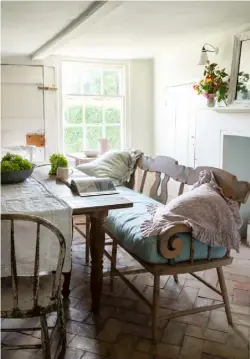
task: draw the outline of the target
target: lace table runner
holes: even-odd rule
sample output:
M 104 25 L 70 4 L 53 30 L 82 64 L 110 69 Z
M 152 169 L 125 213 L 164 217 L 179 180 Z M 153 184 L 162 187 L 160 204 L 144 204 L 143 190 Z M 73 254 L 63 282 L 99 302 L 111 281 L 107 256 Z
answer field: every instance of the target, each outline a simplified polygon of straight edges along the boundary
M 63 233 L 66 243 L 66 253 L 63 271 L 68 273 L 71 269 L 71 254 L 72 232 L 72 209 L 62 200 L 54 196 L 46 188 L 43 184 L 33 178 L 29 178 L 20 184 L 4 185 L 1 186 L 1 208 L 2 212 L 19 212 L 39 216 L 52 222 Z M 25 222 L 15 221 L 15 244 L 18 275 L 30 275 L 34 273 L 35 246 L 36 240 L 36 224 L 31 222 Z M 48 271 L 55 270 L 58 258 L 59 250 L 59 243 L 57 237 L 49 230 L 41 227 L 40 242 L 40 271 Z M 10 275 L 10 221 L 2 221 L 1 236 L 1 263 L 2 277 Z

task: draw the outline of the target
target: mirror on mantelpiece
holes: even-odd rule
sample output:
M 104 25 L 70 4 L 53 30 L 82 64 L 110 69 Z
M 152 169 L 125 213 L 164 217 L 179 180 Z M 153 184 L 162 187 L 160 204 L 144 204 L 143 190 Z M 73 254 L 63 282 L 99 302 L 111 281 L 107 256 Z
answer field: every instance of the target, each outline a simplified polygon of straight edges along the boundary
M 236 91 L 236 100 L 250 100 L 250 39 L 241 42 L 241 48 L 239 65 L 239 69 L 237 82 Z
M 248 31 L 235 36 L 234 41 L 233 55 L 231 71 L 230 78 L 230 83 L 228 95 L 228 104 L 241 104 L 245 105 L 249 103 L 250 105 L 250 31 Z

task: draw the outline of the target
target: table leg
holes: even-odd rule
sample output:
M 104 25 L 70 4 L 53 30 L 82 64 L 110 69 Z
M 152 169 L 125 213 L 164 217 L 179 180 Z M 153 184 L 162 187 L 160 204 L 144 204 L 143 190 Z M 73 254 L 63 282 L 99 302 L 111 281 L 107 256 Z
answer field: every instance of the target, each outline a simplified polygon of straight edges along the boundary
M 105 235 L 103 223 L 107 213 L 103 212 L 99 212 L 101 213 L 90 214 L 91 225 L 90 238 L 90 242 L 91 260 L 92 258 L 91 267 L 91 282 L 90 287 L 91 285 L 92 311 L 96 314 L 99 312 L 100 302 L 102 292 L 103 278 L 103 259 L 105 240 Z
M 72 269 L 70 272 L 62 273 L 64 278 L 63 283 L 62 294 L 64 298 L 68 298 L 70 293 L 70 288 L 69 290 L 70 285 L 71 275 Z
M 62 273 L 64 278 L 63 282 L 62 293 L 62 294 L 64 298 L 68 298 L 70 293 L 70 283 L 72 271 L 72 258 L 71 261 L 71 265 L 70 272 L 64 272 Z M 73 241 L 74 230 L 73 223 L 74 225 L 73 215 L 72 218 L 72 243 Z

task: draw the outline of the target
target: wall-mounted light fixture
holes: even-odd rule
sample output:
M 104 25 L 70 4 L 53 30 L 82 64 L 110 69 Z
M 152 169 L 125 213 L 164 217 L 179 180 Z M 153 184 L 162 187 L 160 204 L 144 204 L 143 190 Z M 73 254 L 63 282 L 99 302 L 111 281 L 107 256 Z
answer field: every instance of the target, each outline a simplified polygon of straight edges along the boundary
M 219 51 L 219 49 L 218 48 L 213 46 L 213 45 L 206 43 L 205 43 L 202 48 L 199 63 L 198 61 L 198 65 L 205 65 L 207 63 L 208 59 L 207 53 L 210 52 L 212 52 L 216 54 L 217 55 Z M 210 47 L 214 50 L 210 50 L 206 48 L 208 46 Z

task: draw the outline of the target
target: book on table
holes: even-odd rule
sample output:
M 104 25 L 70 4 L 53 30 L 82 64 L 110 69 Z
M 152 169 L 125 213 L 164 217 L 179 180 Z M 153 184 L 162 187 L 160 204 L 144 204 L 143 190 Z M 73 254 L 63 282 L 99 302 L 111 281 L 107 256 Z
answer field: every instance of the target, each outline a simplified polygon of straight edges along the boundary
M 74 176 L 74 174 L 66 180 L 62 180 L 65 184 L 69 186 L 73 192 L 77 193 L 80 197 L 88 196 L 107 195 L 114 194 L 118 193 L 112 181 L 108 178 L 101 178 L 85 176 L 82 173 L 82 177 L 78 174 Z

